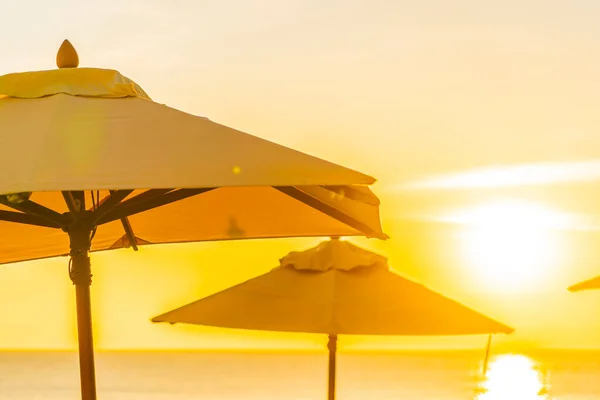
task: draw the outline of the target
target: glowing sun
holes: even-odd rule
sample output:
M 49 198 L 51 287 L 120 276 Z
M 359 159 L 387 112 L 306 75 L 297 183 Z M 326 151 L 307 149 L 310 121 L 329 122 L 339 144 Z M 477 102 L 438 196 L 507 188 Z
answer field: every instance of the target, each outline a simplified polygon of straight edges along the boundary
M 558 257 L 558 250 L 551 228 L 564 225 L 564 215 L 535 203 L 505 200 L 484 205 L 461 213 L 457 217 L 465 226 L 461 239 L 462 252 L 468 265 L 473 268 L 479 278 L 486 280 L 495 287 L 503 289 L 513 289 L 543 280 Z

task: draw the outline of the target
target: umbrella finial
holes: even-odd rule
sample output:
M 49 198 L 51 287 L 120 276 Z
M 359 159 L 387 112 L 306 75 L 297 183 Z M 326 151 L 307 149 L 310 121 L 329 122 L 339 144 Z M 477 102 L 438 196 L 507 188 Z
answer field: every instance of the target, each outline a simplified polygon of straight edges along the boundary
M 79 64 L 79 60 L 78 55 L 75 49 L 69 40 L 65 39 L 61 45 L 58 51 L 56 59 L 56 64 L 59 69 L 68 68 L 77 68 Z

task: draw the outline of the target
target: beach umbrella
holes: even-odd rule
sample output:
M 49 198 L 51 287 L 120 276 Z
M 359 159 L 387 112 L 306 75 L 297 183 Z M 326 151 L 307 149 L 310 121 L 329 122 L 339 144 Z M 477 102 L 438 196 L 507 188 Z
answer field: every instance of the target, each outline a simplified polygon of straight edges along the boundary
M 574 292 L 589 290 L 600 289 L 600 277 L 596 277 L 591 279 L 590 279 L 573 285 L 568 288 L 569 291 Z
M 380 224 L 378 198 L 368 189 L 375 179 L 360 173 L 155 102 L 134 82 L 114 70 L 78 67 L 79 59 L 72 45 L 66 40 L 57 54 L 57 70 L 17 73 L 0 76 L 0 243 L 0 264 L 65 255 L 70 256 L 70 276 L 76 288 L 77 318 L 82 398 L 88 400 L 96 399 L 90 300 L 91 270 L 89 252 L 151 244 L 236 239 L 344 235 L 357 235 L 385 239 Z
M 233 287 L 153 318 L 152 322 L 186 323 L 229 328 L 274 331 L 316 333 L 328 335 L 329 363 L 329 400 L 334 399 L 337 337 L 342 334 L 379 335 L 452 335 L 510 333 L 512 329 L 414 282 L 400 276 L 389 269 L 386 258 L 356 246 L 347 241 L 335 239 L 320 243 L 317 247 L 301 252 L 293 252 L 280 260 L 280 265 L 269 272 Z

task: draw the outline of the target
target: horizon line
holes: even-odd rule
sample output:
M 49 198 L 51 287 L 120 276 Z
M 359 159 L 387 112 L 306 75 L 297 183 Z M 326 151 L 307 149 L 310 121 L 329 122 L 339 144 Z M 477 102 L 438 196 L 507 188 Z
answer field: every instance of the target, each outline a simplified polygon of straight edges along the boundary
M 146 349 L 128 348 L 100 349 L 95 350 L 96 353 L 322 353 L 328 351 L 325 345 L 322 349 L 314 348 L 302 349 L 294 348 L 272 349 L 250 349 L 228 348 L 209 349 L 197 348 L 150 348 Z M 341 353 L 400 353 L 423 352 L 470 352 L 481 351 L 485 346 L 480 347 L 447 347 L 397 348 L 375 349 L 370 348 L 360 349 L 342 349 Z M 543 351 L 600 352 L 600 347 L 545 347 L 507 346 L 497 345 L 497 352 L 503 353 L 510 352 Z M 78 349 L 38 348 L 0 348 L 0 353 L 31 353 L 36 352 L 59 353 L 77 353 Z

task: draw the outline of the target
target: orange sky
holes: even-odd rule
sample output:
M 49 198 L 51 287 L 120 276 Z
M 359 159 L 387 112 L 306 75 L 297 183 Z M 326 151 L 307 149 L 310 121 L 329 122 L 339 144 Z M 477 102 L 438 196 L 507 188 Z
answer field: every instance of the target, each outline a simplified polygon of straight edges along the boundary
M 177 6 L 159 1 L 106 1 L 93 6 L 81 2 L 56 0 L 43 13 L 31 14 L 32 2 L 13 2 L 0 29 L 0 73 L 53 68 L 56 49 L 68 37 L 78 49 L 81 65 L 117 69 L 137 82 L 157 101 L 360 170 L 380 178 L 374 189 L 381 198 L 384 227 L 393 239 L 385 243 L 358 241 L 388 255 L 394 269 L 518 329 L 515 334 L 497 342 L 550 347 L 600 347 L 600 293 L 566 293 L 569 284 L 600 274 L 598 246 L 600 188 L 598 127 L 600 32 L 596 19 L 600 5 L 590 1 L 506 1 L 493 7 L 478 1 L 366 2 L 269 1 L 177 2 Z M 313 336 L 242 333 L 195 327 L 151 325 L 149 317 L 269 270 L 286 252 L 317 243 L 306 239 L 155 247 L 93 256 L 96 336 L 98 348 L 315 347 L 325 340 Z M 0 348 L 74 348 L 74 293 L 64 259 L 3 266 L 0 270 Z M 536 251 L 530 254 L 536 271 L 526 275 L 513 271 L 512 279 L 496 281 L 485 271 L 493 265 L 472 255 L 468 247 L 487 245 L 470 239 L 470 215 L 481 207 L 507 201 L 526 202 L 542 212 L 534 222 L 515 214 L 492 207 L 483 221 L 493 233 L 499 218 L 486 218 L 495 212 L 502 212 L 504 235 L 495 239 L 507 246 L 495 256 L 525 251 L 506 232 L 528 231 L 533 223 Z M 449 339 L 345 339 L 342 344 L 351 348 L 402 346 L 484 346 L 485 337 Z M 479 180 L 463 173 L 494 166 Z M 513 172 L 515 166 L 533 165 Z M 507 256 L 506 263 L 521 262 Z

